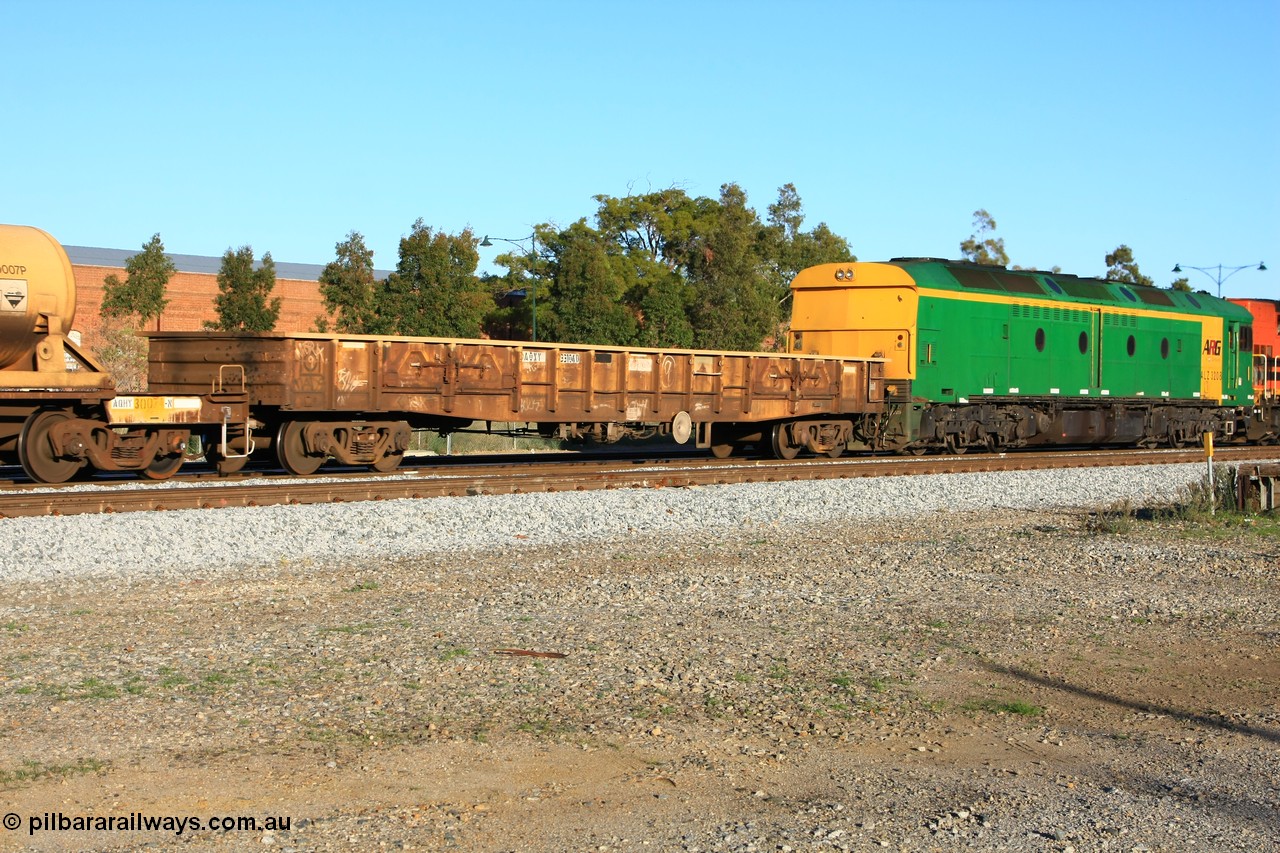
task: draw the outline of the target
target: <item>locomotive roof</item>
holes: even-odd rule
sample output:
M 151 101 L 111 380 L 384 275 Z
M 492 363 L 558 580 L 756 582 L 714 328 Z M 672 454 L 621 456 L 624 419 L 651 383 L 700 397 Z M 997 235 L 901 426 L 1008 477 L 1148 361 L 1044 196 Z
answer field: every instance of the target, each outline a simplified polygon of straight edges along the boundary
M 1242 307 L 1203 291 L 1187 292 L 1056 272 L 1035 270 L 1009 270 L 1002 266 L 929 258 L 896 258 L 888 262 L 907 271 L 919 286 L 963 292 L 1001 293 L 1013 298 L 1037 298 L 1058 301 L 1109 305 L 1115 307 L 1219 316 L 1247 323 L 1251 322 L 1251 315 Z

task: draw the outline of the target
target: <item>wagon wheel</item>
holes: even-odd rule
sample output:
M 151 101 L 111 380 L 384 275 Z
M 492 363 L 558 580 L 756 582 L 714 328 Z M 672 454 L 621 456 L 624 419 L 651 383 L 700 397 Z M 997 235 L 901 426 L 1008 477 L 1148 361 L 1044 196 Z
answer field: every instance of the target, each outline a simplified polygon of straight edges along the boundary
M 179 469 L 185 460 L 184 452 L 171 455 L 157 455 L 145 469 L 141 472 L 145 478 L 155 480 L 164 480 L 173 476 Z
M 787 438 L 784 424 L 774 424 L 771 433 L 771 448 L 774 456 L 779 459 L 788 460 L 794 459 L 798 455 L 800 447 L 789 442 Z
M 388 473 L 398 468 L 402 461 L 404 456 L 403 452 L 389 452 L 370 465 L 372 469 L 381 473 Z
M 224 476 L 236 473 L 244 468 L 248 460 L 248 455 L 224 456 L 218 448 L 220 436 L 210 438 L 205 441 L 205 460 L 214 465 L 218 474 Z M 237 454 L 243 453 L 245 446 L 245 437 L 241 436 L 228 436 L 228 443 L 231 449 Z
M 87 463 L 85 459 L 57 455 L 50 436 L 51 430 L 58 424 L 72 419 L 72 415 L 64 410 L 49 409 L 34 413 L 27 420 L 18 438 L 16 450 L 21 466 L 30 478 L 37 482 L 48 483 L 62 483 L 71 479 Z
M 825 454 L 828 458 L 835 459 L 843 455 L 846 448 L 845 443 L 840 443 L 827 450 Z
M 275 444 L 277 458 L 282 467 L 290 473 L 301 476 L 309 475 L 318 470 L 327 458 L 327 454 L 308 454 L 303 441 L 303 434 L 306 424 L 302 422 L 284 422 L 280 427 Z
M 712 444 L 710 448 L 712 455 L 718 459 L 724 459 L 730 457 L 736 449 L 734 443 Z

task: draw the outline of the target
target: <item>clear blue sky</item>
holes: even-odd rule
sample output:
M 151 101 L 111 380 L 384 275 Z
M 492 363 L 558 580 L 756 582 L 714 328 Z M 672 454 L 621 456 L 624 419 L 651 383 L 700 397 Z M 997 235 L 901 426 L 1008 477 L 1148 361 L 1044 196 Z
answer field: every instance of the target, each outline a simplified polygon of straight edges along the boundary
M 1145 273 L 1167 286 L 1173 267 L 1270 263 L 1269 272 L 1242 271 L 1227 282 L 1224 294 L 1280 297 L 1280 3 L 1275 0 L 1001 0 L 873 2 L 710 0 L 611 2 L 82 2 L 0 0 L 5 59 L 2 221 L 43 227 L 65 244 L 136 250 L 158 231 L 170 252 L 216 256 L 245 244 L 282 262 L 327 263 L 348 231 L 364 233 L 379 268 L 394 268 L 399 240 L 419 217 L 438 230 L 521 237 L 542 221 L 564 226 L 595 213 L 594 194 L 620 195 L 678 185 L 694 196 L 716 196 L 722 183 L 738 182 L 762 217 L 783 183 L 796 184 L 811 228 L 824 221 L 865 261 L 906 255 L 956 257 L 978 207 L 992 213 L 1014 264 L 1100 275 L 1106 253 L 1126 242 Z M 1192 285 L 1214 289 L 1213 279 L 1191 271 Z

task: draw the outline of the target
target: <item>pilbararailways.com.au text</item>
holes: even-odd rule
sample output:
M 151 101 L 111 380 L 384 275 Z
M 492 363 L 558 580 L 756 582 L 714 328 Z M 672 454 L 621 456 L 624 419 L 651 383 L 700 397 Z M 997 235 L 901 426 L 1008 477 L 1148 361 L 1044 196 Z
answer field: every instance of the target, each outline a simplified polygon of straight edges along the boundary
M 278 832 L 291 830 L 292 818 L 288 816 L 212 816 L 206 817 L 166 815 L 153 815 L 137 812 L 121 815 L 68 815 L 61 812 L 46 812 L 41 814 L 24 816 L 9 811 L 1 821 L 5 830 L 16 831 L 25 826 L 28 836 L 41 832 L 130 832 L 163 831 L 177 835 L 205 830 L 216 832 Z

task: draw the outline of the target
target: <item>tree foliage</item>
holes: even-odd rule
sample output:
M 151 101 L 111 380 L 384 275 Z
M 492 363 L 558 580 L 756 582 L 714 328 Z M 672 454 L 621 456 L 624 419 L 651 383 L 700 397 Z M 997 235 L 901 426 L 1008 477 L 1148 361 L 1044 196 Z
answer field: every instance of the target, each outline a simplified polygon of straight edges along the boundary
M 420 218 L 414 223 L 411 233 L 400 240 L 400 258 L 396 269 L 382 286 L 374 290 L 374 333 L 399 335 L 477 338 L 481 336 L 483 319 L 493 304 L 489 286 L 475 275 L 479 257 L 474 236 L 469 228 L 455 236 L 433 230 Z
M 979 209 L 973 213 L 974 234 L 960 244 L 962 256 L 971 262 L 988 265 L 1005 266 L 1009 265 L 1009 258 L 1006 252 L 1003 239 L 992 236 L 997 226 L 995 221 L 985 209 Z
M 378 285 L 374 271 L 373 252 L 366 246 L 363 235 L 352 230 L 345 240 L 335 245 L 336 259 L 325 266 L 319 278 L 320 288 L 327 314 L 318 321 L 322 331 L 327 329 L 330 319 L 336 332 L 354 334 L 371 334 L 376 327 L 375 298 Z
M 144 326 L 161 315 L 169 301 L 165 295 L 169 281 L 176 271 L 176 267 L 166 253 L 158 232 L 136 253 L 127 260 L 125 265 L 126 277 L 123 282 L 113 273 L 106 276 L 100 312 L 103 318 L 119 320 L 135 315 L 139 326 Z
M 803 207 L 794 185 L 781 187 L 767 224 L 762 222 L 738 184 L 725 184 L 716 198 L 691 197 L 678 186 L 624 197 L 598 196 L 594 226 L 583 219 L 560 231 L 546 225 L 537 227 L 539 255 L 531 264 L 527 255 L 507 253 L 495 260 L 509 268 L 505 292 L 537 293 L 540 338 L 628 346 L 756 350 L 777 337 L 778 323 L 786 318 L 790 279 L 803 267 L 828 261 L 853 259 L 847 242 L 823 224 L 810 231 L 803 231 Z M 518 309 L 509 308 L 491 312 L 486 327 L 510 331 Z M 527 321 L 518 334 L 528 335 Z
M 634 341 L 638 324 L 636 315 L 626 301 L 627 282 L 609 254 L 609 244 L 600 233 L 580 221 L 555 237 L 549 248 L 555 257 L 548 297 L 553 307 L 543 325 L 546 339 L 571 343 L 590 343 L 624 345 Z
M 223 257 L 221 267 L 217 277 L 219 293 L 215 298 L 215 307 L 218 318 L 216 322 L 206 322 L 206 328 L 224 331 L 245 332 L 264 332 L 274 330 L 281 308 L 280 297 L 269 298 L 276 282 L 275 265 L 269 252 L 264 254 L 260 265 L 256 268 L 252 247 L 246 245 L 235 251 L 228 249 Z
M 1104 277 L 1108 280 L 1149 287 L 1154 286 L 1154 281 L 1141 273 L 1134 257 L 1132 249 L 1125 244 L 1121 244 L 1112 252 L 1105 256 L 1107 267 Z

